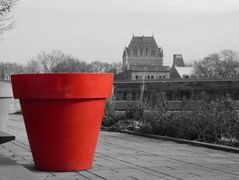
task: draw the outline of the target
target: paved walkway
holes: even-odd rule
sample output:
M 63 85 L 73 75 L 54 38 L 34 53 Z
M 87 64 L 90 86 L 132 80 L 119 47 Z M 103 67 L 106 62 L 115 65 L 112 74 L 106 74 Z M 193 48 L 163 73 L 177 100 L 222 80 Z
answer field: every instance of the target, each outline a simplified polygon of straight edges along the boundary
M 194 180 L 201 179 L 213 179 L 217 180 L 224 179 L 239 179 L 239 154 L 232 153 L 187 145 L 166 141 L 153 139 L 125 134 L 109 132 L 101 132 L 94 161 L 94 167 L 90 170 L 85 171 L 64 173 L 44 172 L 38 171 L 34 169 L 32 158 L 27 139 L 26 133 L 21 115 L 11 115 L 9 119 L 7 132 L 16 136 L 16 140 L 5 144 L 0 145 L 0 180 L 13 179 L 22 179 L 57 180 L 55 179 L 80 180 L 112 180 L 117 179 L 122 180 L 126 179 L 133 180 L 155 180 L 164 179 L 169 180 L 190 179 Z

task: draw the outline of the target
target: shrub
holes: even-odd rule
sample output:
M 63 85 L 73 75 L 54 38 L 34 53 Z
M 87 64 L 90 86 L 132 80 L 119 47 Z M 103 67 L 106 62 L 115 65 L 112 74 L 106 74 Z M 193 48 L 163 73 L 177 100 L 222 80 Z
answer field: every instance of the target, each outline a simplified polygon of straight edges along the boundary
M 102 126 L 109 127 L 115 124 L 121 120 L 123 120 L 123 116 L 120 114 L 114 111 L 114 110 L 110 101 L 107 101 L 105 109 L 104 116 L 102 122 Z
M 224 99 L 218 99 L 210 102 L 202 101 L 193 103 L 194 107 L 192 111 L 167 111 L 162 105 L 158 106 L 142 105 L 139 104 L 129 108 L 125 113 L 121 114 L 114 111 L 112 105 L 108 102 L 106 106 L 105 114 L 102 125 L 109 127 L 110 130 L 116 131 L 126 129 L 135 131 L 139 131 L 145 133 L 149 133 L 172 137 L 181 138 L 192 140 L 197 140 L 205 142 L 226 144 L 235 146 L 239 144 L 239 115 L 231 102 Z
M 222 142 L 222 137 L 229 139 L 239 139 L 239 119 L 238 114 L 234 108 L 231 102 L 224 99 L 217 99 L 217 100 L 210 102 L 203 101 L 195 103 L 194 111 L 171 111 L 167 112 L 162 108 L 152 108 L 146 112 L 144 112 L 140 125 L 140 132 L 150 133 L 168 136 L 187 139 L 192 140 L 197 140 L 205 142 L 220 143 Z
M 139 104 L 128 104 L 128 107 L 126 111 L 125 112 L 124 117 L 125 119 L 139 121 L 143 116 L 144 112 L 146 108 L 145 105 L 142 105 L 138 103 Z

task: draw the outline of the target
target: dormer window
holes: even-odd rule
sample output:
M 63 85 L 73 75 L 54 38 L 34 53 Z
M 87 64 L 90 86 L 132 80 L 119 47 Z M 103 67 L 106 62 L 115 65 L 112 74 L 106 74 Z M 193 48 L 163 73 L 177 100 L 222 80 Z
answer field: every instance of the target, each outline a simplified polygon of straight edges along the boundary
M 148 48 L 146 48 L 145 55 L 148 56 L 148 52 L 149 54 L 148 49 Z
M 137 56 L 137 49 L 135 49 L 137 48 L 133 49 L 133 56 Z
M 156 53 L 155 50 L 152 50 L 151 52 L 151 56 L 155 56 Z
M 140 55 L 143 56 L 143 49 L 140 49 Z

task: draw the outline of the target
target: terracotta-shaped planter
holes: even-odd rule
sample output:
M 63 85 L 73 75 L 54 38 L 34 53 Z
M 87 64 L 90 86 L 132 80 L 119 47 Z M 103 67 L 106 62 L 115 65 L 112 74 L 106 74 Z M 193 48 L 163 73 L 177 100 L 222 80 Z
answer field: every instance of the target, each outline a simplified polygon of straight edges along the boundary
M 106 98 L 111 96 L 112 90 L 113 74 L 87 73 L 62 73 L 60 74 L 31 74 L 15 75 L 11 76 L 14 97 L 19 98 L 30 145 L 36 168 L 40 170 L 55 171 L 70 171 L 83 170 L 91 168 L 99 133 L 101 122 L 103 117 Z
M 0 131 L 5 131 L 7 123 L 7 119 L 8 119 L 10 103 L 12 98 L 11 83 L 6 81 L 0 81 Z

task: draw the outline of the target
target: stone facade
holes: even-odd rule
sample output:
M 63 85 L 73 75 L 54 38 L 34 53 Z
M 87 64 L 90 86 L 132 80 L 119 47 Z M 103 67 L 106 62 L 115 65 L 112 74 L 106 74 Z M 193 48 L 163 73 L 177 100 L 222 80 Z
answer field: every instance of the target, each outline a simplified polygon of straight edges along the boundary
M 215 100 L 219 98 L 224 98 L 230 101 L 235 108 L 239 109 L 239 79 L 220 79 L 216 80 L 206 79 L 188 79 L 183 78 L 181 79 L 167 79 L 155 81 L 131 81 L 133 80 L 125 81 L 114 81 L 114 93 L 113 100 L 115 109 L 120 110 L 126 110 L 130 106 L 135 107 L 134 105 L 141 102 L 145 102 L 154 105 L 159 105 L 163 103 L 166 109 L 177 110 L 185 109 L 190 110 L 192 107 L 192 102 L 196 102 L 204 100 L 208 102 Z
M 131 79 L 134 80 L 143 80 L 141 79 L 150 80 L 155 80 L 159 79 L 170 78 L 169 75 L 170 74 L 166 71 L 167 72 L 132 72 L 131 75 Z

